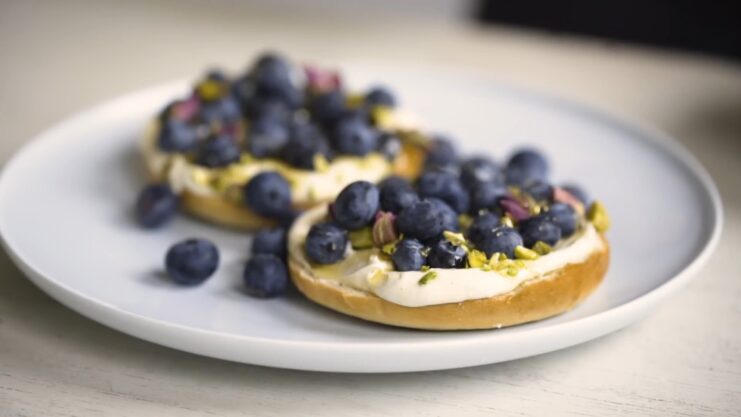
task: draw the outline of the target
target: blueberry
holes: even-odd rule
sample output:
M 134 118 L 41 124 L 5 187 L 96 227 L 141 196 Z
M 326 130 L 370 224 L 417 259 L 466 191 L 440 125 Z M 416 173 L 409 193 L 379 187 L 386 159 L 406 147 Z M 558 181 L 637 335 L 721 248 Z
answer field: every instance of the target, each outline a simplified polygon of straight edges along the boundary
M 218 68 L 212 68 L 206 72 L 205 79 L 224 83 L 228 83 L 229 79 L 225 72 Z
M 378 140 L 378 152 L 390 160 L 394 160 L 399 153 L 401 152 L 402 148 L 402 144 L 400 139 L 395 135 L 388 133 L 384 132 L 379 135 Z
M 165 259 L 165 264 L 168 275 L 177 283 L 183 285 L 196 285 L 202 283 L 216 271 L 219 263 L 219 252 L 215 245 L 210 241 L 203 239 L 189 239 L 178 243 L 168 249 Z
M 475 215 L 485 210 L 492 211 L 497 211 L 497 202 L 499 198 L 507 194 L 507 189 L 503 184 L 492 182 L 483 182 L 469 187 L 469 192 L 470 202 L 469 213 Z
M 215 137 L 211 138 L 204 142 L 198 151 L 196 158 L 196 163 L 211 168 L 226 166 L 239 160 L 240 156 L 240 151 L 234 139 L 227 135 L 220 135 Z
M 537 201 L 542 202 L 553 202 L 553 187 L 545 181 L 536 180 L 529 183 L 524 186 L 524 191 Z
M 358 117 L 352 116 L 345 116 L 337 121 L 332 131 L 332 138 L 334 147 L 339 153 L 360 156 L 364 156 L 378 147 L 378 132 L 368 125 L 366 121 Z
M 565 238 L 571 236 L 577 228 L 578 218 L 577 214 L 573 207 L 567 204 L 561 203 L 553 203 L 545 214 L 545 217 L 553 221 L 561 230 L 561 237 Z
M 409 206 L 418 201 L 419 197 L 410 184 L 406 179 L 399 177 L 393 176 L 384 180 L 379 184 L 381 209 L 388 212 L 397 213 Z
M 251 252 L 253 255 L 258 254 L 269 254 L 277 256 L 282 259 L 285 259 L 287 247 L 287 242 L 286 229 L 279 227 L 267 228 L 259 230 L 254 236 L 251 248 Z
M 481 229 L 475 234 L 476 240 L 470 239 L 477 249 L 483 251 L 488 257 L 497 252 L 504 253 L 509 258 L 514 258 L 514 253 L 515 247 L 523 245 L 523 239 L 517 231 L 509 227 L 500 224 L 492 229 Z
M 533 149 L 523 149 L 512 155 L 509 160 L 505 171 L 507 184 L 516 185 L 524 185 L 532 181 L 539 180 L 543 181 L 547 180 L 549 168 L 546 159 L 537 151 Z
M 158 137 L 158 145 L 160 149 L 165 152 L 185 152 L 194 149 L 198 141 L 198 135 L 196 129 L 192 127 L 183 121 L 175 119 L 169 119 L 164 121 Z
M 455 175 L 449 172 L 437 170 L 428 170 L 421 175 L 416 186 L 421 197 L 429 197 L 438 198 L 444 201 L 460 214 L 468 211 L 470 203 L 468 193 L 459 180 Z
M 333 90 L 318 95 L 313 98 L 310 103 L 310 111 L 313 118 L 320 123 L 326 126 L 331 125 L 345 114 L 346 108 L 346 100 L 342 91 L 338 90 Z
M 425 161 L 425 167 L 445 167 L 457 165 L 458 161 L 458 152 L 451 140 L 441 137 L 437 137 L 432 139 L 431 139 L 427 146 L 427 155 Z
M 396 103 L 395 97 L 393 95 L 388 89 L 381 87 L 375 87 L 369 91 L 366 95 L 364 100 L 367 105 L 372 106 L 382 106 L 395 107 Z
M 175 214 L 178 204 L 178 199 L 169 186 L 164 184 L 154 184 L 146 187 L 141 191 L 136 202 L 136 215 L 138 223 L 143 227 L 148 228 L 155 228 L 169 221 Z
M 467 235 L 468 239 L 475 243 L 473 245 L 478 245 L 488 238 L 495 228 L 501 224 L 499 216 L 491 213 L 484 213 L 474 218 L 474 219 L 467 231 Z
M 337 225 L 330 223 L 323 223 L 313 225 L 308 233 L 305 246 L 307 255 L 309 259 L 316 263 L 323 264 L 330 264 L 338 262 L 344 258 L 348 240 L 347 232 Z
M 247 293 L 260 298 L 271 298 L 284 294 L 288 286 L 289 281 L 288 272 L 284 261 L 280 258 L 271 254 L 256 254 L 249 259 L 245 266 L 243 273 L 243 278 Z
M 459 231 L 458 214 L 448 204 L 441 200 L 436 198 L 427 198 L 442 214 L 442 218 L 443 230 L 452 231 Z
M 372 222 L 379 209 L 379 191 L 377 187 L 371 183 L 366 181 L 357 181 L 348 185 L 340 192 L 335 201 L 333 213 L 335 221 L 343 227 L 349 230 L 355 230 L 366 226 Z
M 574 184 L 564 184 L 561 188 L 568 192 L 575 197 L 580 201 L 586 206 L 588 206 L 590 202 L 590 199 L 588 195 L 584 190 L 584 189 Z
M 292 119 L 293 111 L 284 101 L 272 96 L 263 97 L 259 96 L 253 99 L 246 108 L 246 113 L 250 119 L 254 120 L 263 119 L 269 119 L 283 124 L 287 123 Z
M 242 111 L 238 101 L 233 95 L 228 95 L 223 98 L 214 101 L 202 103 L 199 114 L 204 121 L 209 124 L 217 122 L 222 123 L 228 123 L 238 121 L 242 116 Z
M 271 93 L 281 93 L 285 89 L 291 85 L 291 68 L 287 61 L 282 57 L 273 53 L 266 53 L 258 59 L 253 68 L 252 77 L 258 88 Z
M 290 185 L 283 176 L 276 172 L 266 171 L 259 174 L 250 179 L 245 188 L 245 200 L 248 207 L 257 214 L 270 218 L 278 218 L 291 210 L 291 192 Z
M 424 241 L 440 236 L 445 229 L 446 216 L 444 211 L 438 203 L 428 200 L 421 200 L 402 210 L 397 217 L 395 225 L 398 231 L 408 238 L 415 238 Z
M 329 157 L 330 153 L 329 143 L 323 134 L 314 124 L 302 123 L 293 125 L 290 130 L 288 142 L 281 153 L 283 159 L 291 165 L 299 168 L 313 170 L 314 166 L 315 155 L 320 154 Z
M 519 229 L 525 246 L 529 248 L 533 247 L 538 240 L 553 246 L 561 239 L 562 235 L 561 228 L 549 216 L 541 214 L 523 221 L 519 224 Z
M 289 140 L 289 132 L 287 128 L 276 120 L 271 118 L 266 117 L 260 119 L 254 120 L 249 127 L 247 147 L 250 153 L 257 158 L 273 157 L 279 153 Z
M 490 159 L 485 157 L 474 157 L 464 162 L 461 166 L 460 178 L 462 183 L 467 187 L 471 188 L 482 183 L 495 183 L 500 184 L 504 182 L 503 175 L 498 165 Z
M 415 239 L 410 239 L 406 238 L 397 243 L 394 253 L 390 256 L 396 270 L 401 271 L 419 271 L 426 262 L 426 257 L 424 253 L 424 245 Z
M 428 262 L 431 268 L 461 268 L 465 267 L 466 253 L 465 249 L 461 246 L 454 245 L 446 239 L 441 239 L 431 247 L 428 257 Z

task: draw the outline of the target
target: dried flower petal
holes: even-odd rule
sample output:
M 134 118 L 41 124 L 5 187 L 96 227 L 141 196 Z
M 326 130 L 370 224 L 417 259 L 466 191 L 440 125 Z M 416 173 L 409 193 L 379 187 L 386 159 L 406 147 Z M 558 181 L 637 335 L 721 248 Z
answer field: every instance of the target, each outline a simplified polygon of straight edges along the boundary
M 500 198 L 498 202 L 500 206 L 511 218 L 517 222 L 527 219 L 530 215 L 529 211 L 518 201 L 514 198 L 509 196 L 505 196 Z
M 396 216 L 390 212 L 382 212 L 377 213 L 375 222 L 372 229 L 372 234 L 373 242 L 376 246 L 380 247 L 398 240 L 398 236 L 394 225 Z
M 315 66 L 307 65 L 304 66 L 304 70 L 309 88 L 315 92 L 323 92 L 338 89 L 341 87 L 341 77 L 337 71 L 326 70 Z
M 583 216 L 585 210 L 584 206 L 581 201 L 572 194 L 566 190 L 560 187 L 554 187 L 553 195 L 555 203 L 556 202 L 567 204 L 571 206 L 576 212 Z
M 181 101 L 173 105 L 170 111 L 171 117 L 183 121 L 187 121 L 194 117 L 198 113 L 200 106 L 199 100 L 195 96 L 191 96 L 191 97 L 183 101 Z

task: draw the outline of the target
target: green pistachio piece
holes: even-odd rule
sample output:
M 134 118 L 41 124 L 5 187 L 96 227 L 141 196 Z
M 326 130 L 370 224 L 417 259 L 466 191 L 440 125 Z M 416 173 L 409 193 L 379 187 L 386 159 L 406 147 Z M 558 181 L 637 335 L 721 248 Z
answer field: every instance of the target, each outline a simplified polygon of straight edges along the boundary
M 437 276 L 437 272 L 433 271 L 428 271 L 419 279 L 418 284 L 421 285 L 425 285 L 430 281 L 436 278 Z
M 514 251 L 515 256 L 517 259 L 528 260 L 534 260 L 538 258 L 539 254 L 535 251 L 527 248 L 523 246 L 517 246 Z

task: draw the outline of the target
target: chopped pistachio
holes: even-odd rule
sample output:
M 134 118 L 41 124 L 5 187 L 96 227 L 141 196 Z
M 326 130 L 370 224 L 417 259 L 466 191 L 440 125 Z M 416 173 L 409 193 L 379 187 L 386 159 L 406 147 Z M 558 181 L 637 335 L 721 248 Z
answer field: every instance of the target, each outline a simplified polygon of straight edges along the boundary
M 540 255 L 545 255 L 553 251 L 553 248 L 548 244 L 542 241 L 537 241 L 533 247 L 533 250 Z
M 347 94 L 346 99 L 346 106 L 351 109 L 358 108 L 363 104 L 364 100 L 364 95 L 355 93 L 350 93 L 352 94 Z
M 587 218 L 594 226 L 598 232 L 603 233 L 610 229 L 610 219 L 606 209 L 604 205 L 600 201 L 595 201 L 589 208 L 587 212 Z
M 458 220 L 460 225 L 463 229 L 468 229 L 473 222 L 473 217 L 467 214 L 462 214 L 458 216 Z
M 502 217 L 500 221 L 504 225 L 511 228 L 514 227 L 514 223 L 512 219 L 509 215 L 506 215 Z
M 515 277 L 519 272 L 519 270 L 515 267 L 508 267 L 505 272 L 507 275 L 511 277 Z
M 240 157 L 240 164 L 248 164 L 254 162 L 255 158 L 249 153 L 242 153 Z
M 418 284 L 421 285 L 425 285 L 430 281 L 436 278 L 438 274 L 434 271 L 428 271 L 419 279 Z
M 388 127 L 392 123 L 393 117 L 393 112 L 391 108 L 387 106 L 382 106 L 378 105 L 373 107 L 371 111 L 371 117 L 375 125 L 381 127 Z
M 451 231 L 447 230 L 443 232 L 443 236 L 451 243 L 454 245 L 458 246 L 462 246 L 466 244 L 466 240 L 462 233 L 458 233 Z
M 373 287 L 377 286 L 383 282 L 387 277 L 385 270 L 377 269 L 371 273 L 367 279 L 368 283 Z
M 211 175 L 207 169 L 199 168 L 194 168 L 192 171 L 192 177 L 193 181 L 200 185 L 204 185 L 205 186 L 210 185 L 211 181 Z
M 514 254 L 517 259 L 528 260 L 533 260 L 538 258 L 539 254 L 535 251 L 527 248 L 523 246 L 515 246 Z
M 373 242 L 371 228 L 369 227 L 365 227 L 360 229 L 349 231 L 348 236 L 351 243 L 353 249 L 367 249 L 373 247 Z
M 381 251 L 382 249 L 382 252 L 388 255 L 393 255 L 396 249 L 396 246 L 397 242 L 392 242 L 382 246 Z
M 468 266 L 472 268 L 480 268 L 487 265 L 487 258 L 485 253 L 475 249 L 470 251 L 467 255 Z
M 426 271 L 430 270 L 430 266 L 428 265 L 424 265 L 419 269 L 423 272 L 427 272 Z
M 318 172 L 326 172 L 329 168 L 329 163 L 324 155 L 320 153 L 316 153 L 313 157 L 313 160 L 314 166 Z
M 217 99 L 221 97 L 224 93 L 225 87 L 222 83 L 215 80 L 204 80 L 196 86 L 197 93 L 200 98 L 206 101 L 212 101 Z

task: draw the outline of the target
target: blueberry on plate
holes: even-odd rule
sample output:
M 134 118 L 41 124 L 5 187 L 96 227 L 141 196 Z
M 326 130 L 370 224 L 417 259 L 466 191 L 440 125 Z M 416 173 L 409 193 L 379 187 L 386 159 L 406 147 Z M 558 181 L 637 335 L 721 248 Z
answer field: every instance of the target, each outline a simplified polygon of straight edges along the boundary
M 441 239 L 434 244 L 431 248 L 428 257 L 428 263 L 430 267 L 437 268 L 462 268 L 465 266 L 466 252 L 464 248 L 453 244 L 446 239 Z
M 195 128 L 183 121 L 175 119 L 168 119 L 164 121 L 158 137 L 158 145 L 159 149 L 165 152 L 186 152 L 192 150 L 196 147 L 198 140 L 198 134 Z
M 380 106 L 395 107 L 396 103 L 395 97 L 393 95 L 389 90 L 383 87 L 377 86 L 368 91 L 364 99 L 366 105 L 373 106 Z
M 394 213 L 399 213 L 400 211 L 418 201 L 419 197 L 410 184 L 406 179 L 396 176 L 392 176 L 382 181 L 379 185 L 381 210 Z
M 409 238 L 415 238 L 421 241 L 426 241 L 440 236 L 445 229 L 446 214 L 440 204 L 429 200 L 421 200 L 403 209 L 398 215 L 395 224 L 398 232 Z
M 288 272 L 284 261 L 280 258 L 272 254 L 256 254 L 249 259 L 245 266 L 243 273 L 243 278 L 248 294 L 261 298 L 272 298 L 284 294 L 288 286 L 289 281 Z
M 439 198 L 445 202 L 459 214 L 467 212 L 470 204 L 468 193 L 455 174 L 440 170 L 428 170 L 422 174 L 417 183 L 417 188 L 420 196 L 424 198 Z
M 279 218 L 291 210 L 291 192 L 290 185 L 284 177 L 277 172 L 267 171 L 259 174 L 250 179 L 245 188 L 245 202 L 250 209 L 259 215 L 270 218 Z
M 551 217 L 542 214 L 523 221 L 518 226 L 524 245 L 529 248 L 532 248 L 536 242 L 541 241 L 549 245 L 553 246 L 561 239 L 562 235 L 561 228 L 555 223 Z
M 470 235 L 471 241 L 477 249 L 483 251 L 488 257 L 495 253 L 503 253 L 509 258 L 514 258 L 514 251 L 516 247 L 523 245 L 523 239 L 516 230 L 504 225 L 499 225 L 490 229 L 481 227 L 475 234 Z
M 163 184 L 155 184 L 145 187 L 140 193 L 136 202 L 136 217 L 138 222 L 142 227 L 149 228 L 155 228 L 162 225 L 171 219 L 175 214 L 178 204 L 178 198 L 174 193 L 169 185 Z
M 333 212 L 334 220 L 341 226 L 349 230 L 355 230 L 366 226 L 374 220 L 375 216 L 379 209 L 379 191 L 377 187 L 371 183 L 366 181 L 357 181 L 348 185 L 340 192 L 335 201 L 333 208 Z
M 171 246 L 167 252 L 165 259 L 165 265 L 168 275 L 177 283 L 183 285 L 194 285 L 201 284 L 215 272 L 219 263 L 219 253 L 217 247 L 210 241 L 203 239 L 188 239 Z
M 442 215 L 442 219 L 443 231 L 458 231 L 459 229 L 458 213 L 455 212 L 452 207 L 445 202 L 439 199 L 435 198 L 428 198 L 429 201 L 440 211 Z
M 261 254 L 270 254 L 285 260 L 287 248 L 287 234 L 286 229 L 279 227 L 273 228 L 264 228 L 255 233 L 252 243 L 251 250 L 252 255 Z
M 449 139 L 442 137 L 438 137 L 431 139 L 427 146 L 427 155 L 425 161 L 425 166 L 430 168 L 435 167 L 448 167 L 457 165 L 459 158 L 457 149 Z
M 339 153 L 344 154 L 360 156 L 364 156 L 378 147 L 378 141 L 379 137 L 378 132 L 374 129 L 363 119 L 354 115 L 342 117 L 336 122 L 332 131 L 332 139 L 334 147 Z
M 547 180 L 549 170 L 547 161 L 541 153 L 533 149 L 523 149 L 513 154 L 508 161 L 505 172 L 507 183 L 511 185 L 524 185 L 532 181 L 539 180 L 543 181 Z
M 576 231 L 578 220 L 578 215 L 572 206 L 562 203 L 553 203 L 545 214 L 543 216 L 554 222 L 561 230 L 561 237 L 565 238 L 570 236 Z
M 240 156 L 240 150 L 234 139 L 230 136 L 226 135 L 220 135 L 209 139 L 202 144 L 196 156 L 196 163 L 210 168 L 223 167 L 235 162 L 239 160 Z
M 475 157 L 465 161 L 461 166 L 460 179 L 464 186 L 471 188 L 483 183 L 489 183 L 504 184 L 504 178 L 500 168 L 494 161 L 486 157 Z
M 529 194 L 534 200 L 541 202 L 553 202 L 553 192 L 554 190 L 552 186 L 546 182 L 541 180 L 536 180 L 526 184 L 523 189 L 525 193 Z
M 495 182 L 484 182 L 473 185 L 469 185 L 469 196 L 470 200 L 469 213 L 473 215 L 477 215 L 483 211 L 497 211 L 498 206 L 497 203 L 499 199 L 507 194 L 507 189 L 503 184 Z
M 330 264 L 338 262 L 344 258 L 348 240 L 348 236 L 347 231 L 332 223 L 320 223 L 312 226 L 307 236 L 305 247 L 308 258 L 312 261 L 319 264 Z
M 290 129 L 288 142 L 281 153 L 281 155 L 286 162 L 291 165 L 302 169 L 313 170 L 314 168 L 315 158 L 317 154 L 323 155 L 324 157 L 329 158 L 330 152 L 329 144 L 325 136 L 316 125 L 308 123 L 299 123 L 293 125 Z
M 309 106 L 310 112 L 314 120 L 326 126 L 331 125 L 345 114 L 346 108 L 346 100 L 342 90 L 332 90 L 320 94 L 314 97 L 311 101 Z
M 250 153 L 257 158 L 271 157 L 279 154 L 288 141 L 289 137 L 289 132 L 286 126 L 275 119 L 266 117 L 252 121 L 249 126 L 247 147 Z
M 391 259 L 397 271 L 419 271 L 426 262 L 426 257 L 424 253 L 424 245 L 416 239 L 407 238 L 399 241 L 395 247 L 395 250 L 391 256 Z
M 400 153 L 402 149 L 402 145 L 401 141 L 397 136 L 390 133 L 384 132 L 379 134 L 378 141 L 378 146 L 377 151 L 387 158 L 389 160 L 393 160 Z
M 583 205 L 588 206 L 590 202 L 590 199 L 588 195 L 584 190 L 584 189 L 574 184 L 565 184 L 561 186 L 561 187 L 579 200 Z
M 466 232 L 469 240 L 477 246 L 491 235 L 495 228 L 501 224 L 500 218 L 496 215 L 488 212 L 476 216 Z

